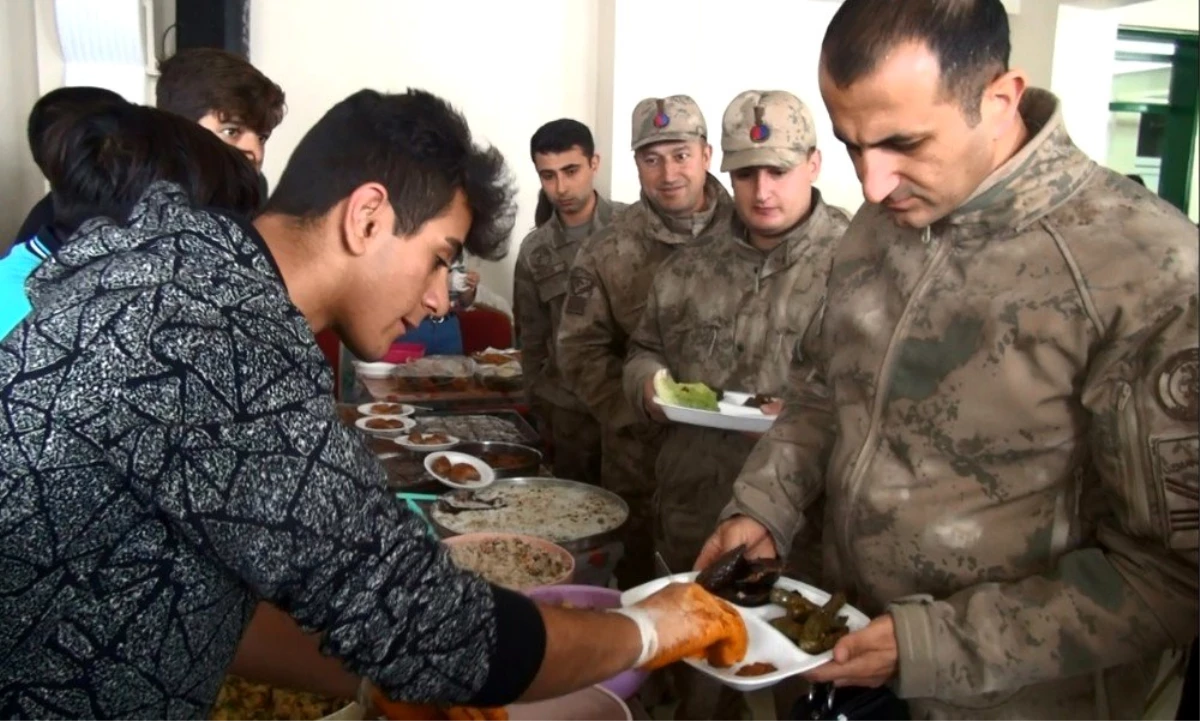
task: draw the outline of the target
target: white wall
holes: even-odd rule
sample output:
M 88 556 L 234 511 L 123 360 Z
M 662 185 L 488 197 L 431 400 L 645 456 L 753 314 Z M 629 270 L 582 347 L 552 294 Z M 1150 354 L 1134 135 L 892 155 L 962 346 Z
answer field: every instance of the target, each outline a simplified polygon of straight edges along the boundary
M 639 188 L 629 146 L 631 108 L 644 97 L 677 93 L 693 94 L 706 114 L 714 146 L 713 168 L 720 168 L 719 125 L 726 104 L 736 93 L 750 88 L 791 90 L 808 103 L 816 117 L 825 166 L 819 184 L 829 201 L 853 210 L 861 203 L 861 192 L 844 149 L 835 141 L 819 95 L 816 74 L 819 44 L 838 0 L 761 0 L 748 6 L 736 0 L 252 0 L 251 60 L 287 91 L 289 113 L 268 146 L 265 170 L 273 184 L 298 140 L 331 104 L 365 86 L 387 91 L 422 86 L 456 102 L 480 136 L 496 144 L 510 161 L 520 185 L 517 239 L 531 226 L 538 184 L 527 154 L 529 136 L 540 124 L 558 117 L 573 117 L 591 126 L 604 161 L 598 187 L 618 200 L 636 200 Z M 1084 150 L 1102 162 L 1107 151 L 1108 102 L 1117 24 L 1197 29 L 1197 0 L 1149 0 L 1106 11 L 1088 10 L 1055 0 L 1007 0 L 1013 32 L 1013 63 L 1026 69 L 1035 85 L 1048 86 L 1062 97 L 1069 130 Z M 0 69 L 9 92 L 0 119 L 0 148 L 7 158 L 24 158 L 24 116 L 35 97 L 61 84 L 61 59 L 53 26 L 53 0 L 1 0 Z M 42 188 L 36 169 L 20 162 L 5 164 L 0 180 L 7 201 L 0 213 L 0 230 L 18 222 Z M 483 264 L 484 282 L 503 295 L 511 293 L 511 258 L 499 264 Z M 174 0 L 154 0 L 159 33 L 168 23 Z
M 1120 10 L 1095 10 L 1063 5 L 1058 11 L 1055 47 L 1050 88 L 1061 98 L 1065 124 L 1072 138 L 1081 149 L 1099 163 L 1104 164 L 1108 156 L 1109 113 L 1115 57 L 1116 40 Z
M 0 217 L 0 254 L 6 249 L 11 236 L 15 234 L 29 209 L 43 193 L 40 173 L 32 161 L 28 148 L 25 130 L 29 109 L 38 96 L 37 84 L 34 5 L 26 0 L 14 2 L 0 2 L 0 99 L 0 159 Z
M 1195 32 L 1200 30 L 1200 4 L 1195 0 L 1150 0 L 1123 7 L 1116 11 L 1122 25 L 1182 30 Z
M 448 99 L 462 110 L 477 135 L 501 149 L 518 175 L 520 186 L 517 238 L 532 227 L 538 187 L 528 152 L 529 138 L 541 123 L 567 115 L 594 127 L 597 117 L 597 1 L 524 0 L 507 2 L 483 2 L 467 0 L 253 0 L 251 18 L 251 57 L 258 67 L 286 90 L 289 113 L 268 144 L 264 171 L 274 185 L 291 151 L 303 134 L 331 105 L 365 86 L 386 92 L 423 87 Z M 513 253 L 503 263 L 482 265 L 483 282 L 505 297 L 510 296 Z
M 818 127 L 818 144 L 823 154 L 823 169 L 818 185 L 828 200 L 853 212 L 862 202 L 862 193 L 847 155 L 834 136 L 819 93 L 817 71 L 821 39 L 838 3 L 821 0 L 762 0 L 741 10 L 727 0 L 616 0 L 616 39 L 620 47 L 613 74 L 613 197 L 623 200 L 635 200 L 640 190 L 631 149 L 631 112 L 640 99 L 675 94 L 691 94 L 705 115 L 714 149 L 712 170 L 728 186 L 728 174 L 721 174 L 720 127 L 725 107 L 737 94 L 748 89 L 783 89 L 794 93 L 810 106 Z

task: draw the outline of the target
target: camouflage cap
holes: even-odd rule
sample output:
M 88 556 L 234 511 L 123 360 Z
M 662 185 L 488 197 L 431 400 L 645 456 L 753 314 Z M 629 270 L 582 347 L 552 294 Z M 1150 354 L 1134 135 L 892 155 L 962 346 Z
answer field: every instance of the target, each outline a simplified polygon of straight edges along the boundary
M 722 147 L 723 155 L 721 170 L 726 172 L 748 167 L 761 166 L 789 169 L 803 162 L 816 144 L 816 131 L 812 116 L 806 105 L 795 95 L 784 91 L 746 91 L 735 97 L 726 110 L 723 120 Z
M 697 103 L 688 95 L 676 95 L 664 98 L 647 98 L 638 103 L 632 114 L 632 149 L 636 150 L 649 144 L 666 141 L 692 140 L 707 137 L 707 126 L 703 115 Z

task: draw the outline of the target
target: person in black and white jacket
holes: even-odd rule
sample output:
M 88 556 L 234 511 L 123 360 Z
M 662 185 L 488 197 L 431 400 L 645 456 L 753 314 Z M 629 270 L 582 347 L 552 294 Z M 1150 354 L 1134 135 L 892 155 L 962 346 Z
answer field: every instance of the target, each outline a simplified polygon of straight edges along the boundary
M 547 608 L 456 568 L 419 520 L 384 491 L 384 472 L 364 442 L 335 415 L 332 374 L 315 342 L 315 332 L 332 328 L 357 357 L 378 359 L 399 334 L 448 308 L 447 271 L 463 248 L 484 258 L 503 255 L 512 223 L 512 189 L 500 154 L 474 145 L 465 120 L 441 99 L 418 90 L 389 96 L 364 89 L 334 106 L 300 142 L 264 211 L 254 222 L 193 205 L 175 184 L 153 184 L 125 219 L 91 220 L 31 277 L 27 287 L 32 310 L 0 345 L 0 717 L 206 718 L 253 609 L 266 600 L 321 637 L 321 650 L 392 698 L 485 706 L 560 695 L 637 665 L 653 668 L 671 663 L 742 627 L 737 615 L 693 584 L 674 584 L 621 614 Z

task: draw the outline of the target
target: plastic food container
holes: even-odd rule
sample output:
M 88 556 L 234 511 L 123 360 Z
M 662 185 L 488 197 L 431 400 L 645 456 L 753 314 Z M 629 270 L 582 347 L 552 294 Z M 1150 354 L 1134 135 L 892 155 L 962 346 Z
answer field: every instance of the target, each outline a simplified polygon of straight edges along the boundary
M 501 392 L 517 392 L 523 388 L 523 375 L 521 365 L 515 362 L 501 365 L 479 365 L 475 372 L 476 378 L 483 387 L 490 390 Z
M 557 585 L 534 588 L 526 593 L 529 597 L 550 605 L 581 609 L 595 609 L 600 610 L 621 607 L 621 592 L 614 589 L 583 585 Z M 639 690 L 649 676 L 647 672 L 634 669 L 622 673 L 598 684 L 623 699 L 629 699 Z
M 397 392 L 428 392 L 452 390 L 464 391 L 468 389 L 476 366 L 470 358 L 452 357 L 426 357 L 410 361 L 396 367 L 392 377 Z

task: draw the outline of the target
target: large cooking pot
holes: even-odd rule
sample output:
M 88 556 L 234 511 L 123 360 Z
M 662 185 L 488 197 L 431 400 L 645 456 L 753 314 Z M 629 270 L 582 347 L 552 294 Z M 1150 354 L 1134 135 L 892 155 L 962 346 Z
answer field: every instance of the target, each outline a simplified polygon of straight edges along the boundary
M 542 513 L 537 508 L 525 509 L 522 513 L 506 512 L 502 509 L 467 511 L 456 513 L 442 512 L 439 507 L 455 492 L 444 493 L 429 510 L 428 518 L 442 538 L 467 533 L 489 532 L 516 533 L 536 536 L 553 542 L 574 554 L 586 553 L 616 539 L 617 531 L 628 521 L 629 507 L 619 496 L 599 487 L 563 479 L 536 477 L 498 480 L 487 488 L 477 492 L 481 496 L 500 492 L 519 500 L 523 489 L 539 489 L 546 495 L 561 492 L 563 502 Z M 609 522 L 583 522 L 578 533 L 572 532 L 568 516 L 575 514 L 588 500 L 608 510 Z

